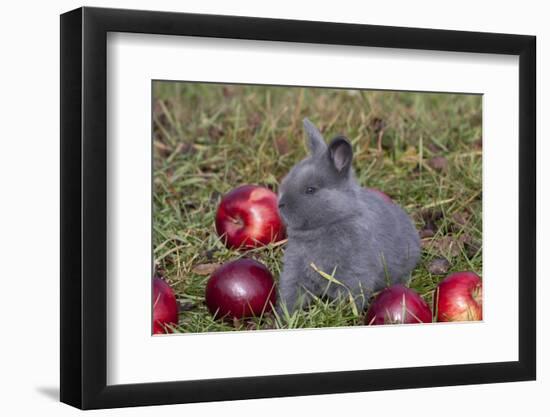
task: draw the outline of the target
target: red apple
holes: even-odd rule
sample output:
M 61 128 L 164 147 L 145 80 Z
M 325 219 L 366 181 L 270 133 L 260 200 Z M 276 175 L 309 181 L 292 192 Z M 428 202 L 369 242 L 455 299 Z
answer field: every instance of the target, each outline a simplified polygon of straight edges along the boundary
M 399 284 L 386 288 L 377 295 L 367 311 L 365 323 L 369 325 L 396 324 L 425 323 L 432 323 L 432 313 L 426 302 L 413 290 Z
M 443 280 L 439 284 L 434 295 L 434 308 L 437 313 L 437 321 L 441 322 L 456 321 L 478 321 L 482 320 L 482 282 L 479 276 L 473 272 L 457 272 L 449 275 Z
M 227 193 L 222 199 L 218 208 L 215 221 L 217 233 L 225 242 L 229 248 L 253 248 L 284 239 L 285 235 L 285 230 L 278 211 L 277 195 L 269 189 L 260 186 L 250 185 L 243 185 Z
M 209 310 L 216 318 L 229 317 L 239 318 L 246 317 L 257 317 L 271 310 L 276 301 L 276 293 L 274 280 L 270 272 L 263 264 L 251 259 L 239 259 L 227 263 L 218 268 L 211 276 L 207 284 L 205 296 L 207 306 Z
M 153 334 L 163 334 L 171 332 L 171 329 L 166 325 L 177 325 L 178 321 L 178 305 L 173 291 L 169 285 L 162 279 L 154 276 L 153 281 Z
M 393 203 L 393 200 L 385 193 L 378 189 L 374 188 L 366 188 L 370 191 L 376 194 L 380 197 L 385 201 L 389 203 Z

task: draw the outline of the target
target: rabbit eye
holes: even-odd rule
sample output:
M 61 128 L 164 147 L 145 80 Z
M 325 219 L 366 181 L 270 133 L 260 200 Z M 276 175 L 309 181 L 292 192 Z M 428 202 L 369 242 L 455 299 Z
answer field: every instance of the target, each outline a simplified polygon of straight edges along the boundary
M 306 194 L 313 194 L 318 190 L 314 187 L 307 187 L 305 191 Z

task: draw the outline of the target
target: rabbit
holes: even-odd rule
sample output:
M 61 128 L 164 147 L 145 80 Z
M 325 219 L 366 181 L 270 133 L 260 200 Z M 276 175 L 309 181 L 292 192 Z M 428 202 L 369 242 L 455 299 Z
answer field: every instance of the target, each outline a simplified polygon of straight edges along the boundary
M 420 257 L 420 242 L 419 235 L 411 219 L 402 208 L 395 203 L 386 200 L 377 192 L 361 187 L 355 178 L 352 166 L 352 146 L 345 136 L 337 136 L 327 145 L 318 129 L 306 118 L 303 123 L 308 139 L 310 155 L 295 165 L 280 183 L 278 205 L 281 217 L 286 226 L 288 239 L 283 258 L 283 266 L 279 282 L 279 299 L 277 310 L 282 314 L 284 306 L 289 313 L 305 307 L 313 297 L 327 297 L 330 301 L 344 295 L 348 299 L 351 294 L 358 310 L 363 312 L 372 294 L 390 284 L 406 282 Z

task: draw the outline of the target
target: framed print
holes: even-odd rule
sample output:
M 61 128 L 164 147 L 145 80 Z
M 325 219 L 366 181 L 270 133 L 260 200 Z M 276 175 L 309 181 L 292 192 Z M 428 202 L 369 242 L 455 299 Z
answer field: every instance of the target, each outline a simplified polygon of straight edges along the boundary
M 531 36 L 144 11 L 82 8 L 61 15 L 61 401 L 85 409 L 533 380 L 536 376 L 535 257 L 535 38 Z

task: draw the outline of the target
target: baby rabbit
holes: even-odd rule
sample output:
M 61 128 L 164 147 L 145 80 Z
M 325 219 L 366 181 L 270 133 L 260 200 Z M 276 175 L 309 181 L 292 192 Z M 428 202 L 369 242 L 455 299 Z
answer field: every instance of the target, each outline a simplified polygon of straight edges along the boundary
M 419 235 L 408 215 L 396 204 L 387 201 L 376 192 L 361 187 L 355 179 L 352 167 L 352 146 L 344 136 L 336 136 L 328 146 L 319 131 L 308 119 L 304 119 L 304 127 L 309 139 L 310 155 L 294 166 L 282 182 L 279 191 L 279 210 L 287 229 L 288 240 L 283 259 L 284 264 L 279 284 L 279 313 L 283 305 L 291 313 L 297 308 L 301 308 L 310 301 L 312 296 L 325 296 L 331 299 L 351 294 L 360 312 L 364 309 L 371 294 L 383 288 L 389 283 L 404 283 L 420 258 L 420 246 Z M 332 275 L 338 282 L 332 282 L 318 272 Z

